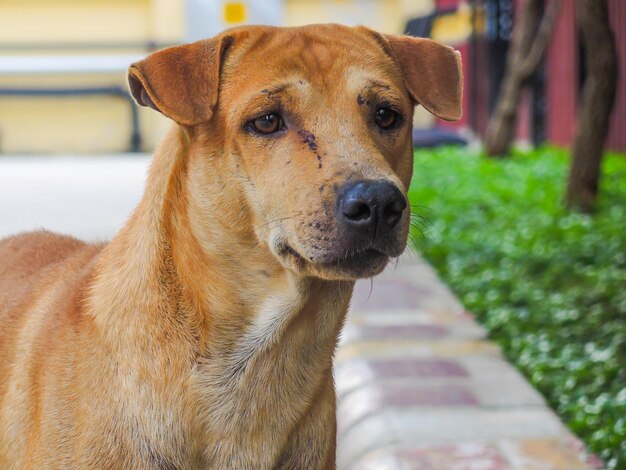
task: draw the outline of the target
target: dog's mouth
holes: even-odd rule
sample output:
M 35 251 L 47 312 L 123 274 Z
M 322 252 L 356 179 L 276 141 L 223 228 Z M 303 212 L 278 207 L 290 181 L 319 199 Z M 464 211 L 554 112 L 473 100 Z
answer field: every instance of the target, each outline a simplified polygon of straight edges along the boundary
M 389 255 L 377 249 L 371 247 L 360 249 L 348 250 L 343 256 L 329 255 L 320 256 L 313 258 L 306 257 L 301 254 L 289 244 L 285 243 L 279 249 L 279 253 L 283 256 L 290 259 L 297 267 L 302 269 L 306 267 L 312 268 L 315 273 L 320 274 L 324 277 L 345 277 L 354 279 L 358 278 L 369 277 L 379 273 L 384 267 L 389 259 Z

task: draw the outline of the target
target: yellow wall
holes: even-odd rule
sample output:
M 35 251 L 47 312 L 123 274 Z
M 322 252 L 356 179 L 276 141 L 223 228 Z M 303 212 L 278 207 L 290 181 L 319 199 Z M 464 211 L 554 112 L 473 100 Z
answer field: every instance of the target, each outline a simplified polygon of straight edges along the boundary
M 61 152 L 94 153 L 125 152 L 130 149 L 131 115 L 128 102 L 120 97 L 100 96 L 62 97 L 11 97 L 1 96 L 0 101 L 0 153 L 57 153 Z M 32 86 L 36 87 L 107 86 L 118 83 L 125 87 L 125 77 L 103 74 L 97 75 L 41 77 L 26 77 L 14 76 L 0 80 L 0 86 Z M 140 108 L 139 113 L 139 120 L 146 150 L 153 148 L 169 125 L 168 120 L 146 108 Z
M 185 39 L 185 0 L 0 0 L 0 56 L 95 54 L 148 54 L 141 44 L 151 40 L 161 44 L 180 43 Z M 119 97 L 0 97 L 0 153 L 59 152 L 94 153 L 128 151 L 131 127 L 128 104 Z M 365 24 L 383 32 L 400 33 L 408 17 L 430 13 L 434 0 L 285 0 L 285 24 L 295 25 L 319 22 L 342 22 Z M 0 87 L 60 87 L 126 86 L 125 72 L 89 74 L 8 75 L 0 70 Z M 169 127 L 170 122 L 152 110 L 142 108 L 139 114 L 145 150 L 151 151 Z M 135 42 L 138 47 L 119 49 L 108 45 Z M 103 44 L 99 49 L 83 49 L 84 44 Z M 63 50 L 49 49 L 50 44 L 66 44 Z M 38 43 L 49 47 L 33 47 Z
M 178 0 L 0 0 L 0 43 L 20 44 L 38 42 L 56 42 L 75 41 L 79 43 L 92 42 L 114 42 L 147 40 L 152 39 L 177 41 L 182 38 L 184 31 L 184 3 Z
M 144 55 L 148 52 L 142 44 L 152 41 L 159 43 L 180 43 L 184 37 L 184 2 L 176 0 L 0 0 L 0 56 L 18 56 L 136 54 Z M 0 96 L 0 153 L 57 152 L 77 152 L 95 153 L 128 151 L 130 144 L 130 111 L 126 101 L 118 97 L 99 96 L 89 97 L 14 97 Z M 126 72 L 121 70 L 115 73 L 82 74 L 74 73 L 9 75 L 0 71 L 0 87 L 23 88 L 30 87 L 57 88 L 112 86 L 126 87 Z M 140 120 L 145 149 L 152 149 L 169 126 L 168 120 L 149 110 L 140 109 Z M 64 49 L 48 48 L 54 44 L 64 44 Z M 105 45 L 126 44 L 125 49 Z M 83 46 L 101 44 L 97 50 Z
M 432 11 L 434 0 L 287 0 L 285 5 L 286 21 L 287 25 L 300 25 L 314 23 L 339 22 L 365 25 L 385 33 L 402 33 L 408 18 L 425 15 Z

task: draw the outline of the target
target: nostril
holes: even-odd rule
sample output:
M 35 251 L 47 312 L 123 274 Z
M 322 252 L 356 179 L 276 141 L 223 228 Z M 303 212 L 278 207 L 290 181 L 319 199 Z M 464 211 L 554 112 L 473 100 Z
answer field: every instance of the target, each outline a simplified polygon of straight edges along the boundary
M 404 211 L 406 207 L 406 200 L 402 197 L 397 197 L 390 203 L 386 206 L 383 212 L 383 218 L 391 229 L 398 224 L 402 217 Z
M 371 216 L 371 210 L 369 206 L 365 202 L 361 201 L 350 201 L 349 203 L 345 204 L 342 211 L 345 216 L 349 219 L 353 221 L 360 221 L 369 219 Z
M 384 215 L 384 219 L 387 223 L 389 227 L 394 227 L 400 220 L 402 216 L 402 211 L 398 211 L 392 208 L 390 208 L 385 211 Z

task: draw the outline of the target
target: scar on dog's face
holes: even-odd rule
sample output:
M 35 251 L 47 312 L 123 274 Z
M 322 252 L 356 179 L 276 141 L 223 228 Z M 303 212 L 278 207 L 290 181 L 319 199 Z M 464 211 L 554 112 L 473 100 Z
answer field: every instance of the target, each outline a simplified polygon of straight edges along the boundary
M 414 106 L 419 102 L 436 115 L 449 120 L 460 118 L 461 76 L 458 52 L 429 40 L 395 36 L 383 36 L 368 29 L 328 25 L 293 28 L 247 27 L 224 33 L 221 37 L 187 46 L 187 50 L 160 63 L 148 64 L 152 56 L 130 68 L 130 87 L 139 103 L 156 108 L 183 125 L 218 130 L 225 158 L 231 160 L 232 180 L 241 185 L 241 197 L 255 235 L 283 265 L 301 274 L 328 279 L 355 279 L 380 273 L 390 258 L 401 254 L 407 243 L 410 214 L 407 193 L 413 169 L 412 124 Z M 219 63 L 199 78 L 205 89 L 190 91 L 194 95 L 204 92 L 204 103 L 193 97 L 194 105 L 184 110 L 180 103 L 167 104 L 148 76 L 166 68 L 173 59 L 184 69 L 192 61 L 205 60 Z M 169 77 L 170 86 L 176 86 L 175 77 Z

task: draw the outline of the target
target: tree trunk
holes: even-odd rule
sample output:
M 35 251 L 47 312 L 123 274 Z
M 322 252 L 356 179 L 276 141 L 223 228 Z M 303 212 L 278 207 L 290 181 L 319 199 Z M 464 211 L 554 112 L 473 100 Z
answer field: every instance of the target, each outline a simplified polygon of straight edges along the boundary
M 557 16 L 560 5 L 560 0 L 551 0 L 546 13 L 542 15 L 543 0 L 526 0 L 521 9 L 520 20 L 515 23 L 510 47 L 507 57 L 507 67 L 493 114 L 489 122 L 485 139 L 485 150 L 487 155 L 501 157 L 507 155 L 515 134 L 517 118 L 517 112 L 523 87 L 539 65 L 550 39 L 552 27 Z
M 617 76 L 617 57 L 614 39 L 608 19 L 608 6 L 606 0 L 576 0 L 576 16 L 580 30 L 586 63 L 586 74 L 578 116 L 577 127 L 572 150 L 572 160 L 567 187 L 566 201 L 569 206 L 585 212 L 591 212 L 595 205 L 599 183 L 601 162 L 605 141 L 609 128 L 609 120 L 615 96 Z

